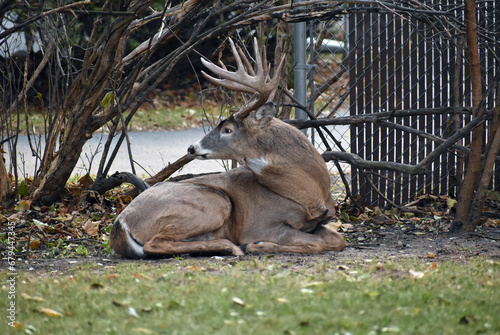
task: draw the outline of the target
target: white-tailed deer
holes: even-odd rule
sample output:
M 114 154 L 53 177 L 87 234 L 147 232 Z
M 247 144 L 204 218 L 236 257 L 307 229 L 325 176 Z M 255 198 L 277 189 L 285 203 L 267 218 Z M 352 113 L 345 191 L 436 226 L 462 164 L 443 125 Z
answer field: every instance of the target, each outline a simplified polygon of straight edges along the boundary
M 241 50 L 230 41 L 232 50 L 237 63 L 237 72 L 228 72 L 222 63 L 222 68 L 203 60 L 206 67 L 222 79 L 217 79 L 204 74 L 210 81 L 231 89 L 255 94 L 251 101 L 237 113 L 225 120 L 198 142 L 189 147 L 188 153 L 197 159 L 230 159 L 238 161 L 242 166 L 225 173 L 201 176 L 179 182 L 163 182 L 149 188 L 132 201 L 116 219 L 110 237 L 110 245 L 120 255 L 130 258 L 142 258 L 147 256 L 192 253 L 212 253 L 242 255 L 246 252 L 269 253 L 317 253 L 327 250 L 342 250 L 346 244 L 341 234 L 323 227 L 335 215 L 335 204 L 330 192 L 330 176 L 324 160 L 307 138 L 297 129 L 275 118 L 275 105 L 269 101 L 276 91 L 284 57 L 271 80 L 268 66 L 262 63 L 262 53 L 254 39 L 256 67 L 255 71 Z

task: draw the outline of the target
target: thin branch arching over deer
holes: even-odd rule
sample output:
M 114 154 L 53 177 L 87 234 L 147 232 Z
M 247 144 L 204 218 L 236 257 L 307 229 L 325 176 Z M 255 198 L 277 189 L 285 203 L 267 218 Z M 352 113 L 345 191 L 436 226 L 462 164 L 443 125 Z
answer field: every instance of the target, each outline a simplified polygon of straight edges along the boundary
M 345 243 L 342 235 L 325 227 L 335 214 L 335 203 L 330 192 L 330 176 L 324 160 L 307 138 L 297 129 L 275 118 L 275 105 L 270 102 L 277 88 L 284 57 L 276 69 L 273 78 L 269 77 L 270 67 L 263 63 L 263 53 L 254 39 L 256 69 L 252 68 L 244 53 L 230 40 L 231 48 L 237 64 L 236 73 L 202 60 L 206 67 L 222 79 L 212 77 L 204 73 L 208 80 L 230 89 L 255 94 L 249 103 L 239 111 L 222 122 L 202 139 L 188 148 L 188 154 L 197 159 L 230 159 L 238 161 L 242 166 L 225 173 L 201 176 L 178 182 L 164 182 L 147 189 L 131 202 L 116 219 L 110 237 L 110 245 L 120 255 L 130 258 L 142 258 L 147 256 L 192 253 L 212 253 L 242 255 L 246 252 L 267 253 L 317 253 L 327 250 L 343 250 Z

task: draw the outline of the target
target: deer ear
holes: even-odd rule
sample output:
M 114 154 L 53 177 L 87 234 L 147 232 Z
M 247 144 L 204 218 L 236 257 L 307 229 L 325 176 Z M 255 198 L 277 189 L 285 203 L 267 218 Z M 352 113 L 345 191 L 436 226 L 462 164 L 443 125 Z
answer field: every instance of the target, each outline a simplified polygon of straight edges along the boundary
M 267 125 L 274 117 L 276 108 L 274 103 L 270 102 L 268 102 L 259 108 L 255 113 L 255 120 L 259 123 L 259 127 L 262 127 Z

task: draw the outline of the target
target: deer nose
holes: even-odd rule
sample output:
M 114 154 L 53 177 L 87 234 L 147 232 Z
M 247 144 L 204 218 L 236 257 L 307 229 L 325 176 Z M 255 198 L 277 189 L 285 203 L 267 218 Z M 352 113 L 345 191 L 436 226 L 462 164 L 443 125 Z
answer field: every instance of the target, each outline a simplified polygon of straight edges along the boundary
M 188 149 L 187 152 L 188 150 L 188 154 L 193 155 L 195 154 L 195 148 L 192 144 Z

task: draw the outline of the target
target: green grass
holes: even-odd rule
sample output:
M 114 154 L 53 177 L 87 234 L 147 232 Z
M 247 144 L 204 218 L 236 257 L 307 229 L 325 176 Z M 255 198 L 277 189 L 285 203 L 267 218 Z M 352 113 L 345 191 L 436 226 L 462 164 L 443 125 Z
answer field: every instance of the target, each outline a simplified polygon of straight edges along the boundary
M 77 265 L 71 271 L 62 273 L 46 271 L 42 274 L 31 272 L 19 273 L 16 279 L 16 319 L 21 329 L 12 329 L 2 316 L 2 334 L 34 333 L 39 334 L 378 334 L 498 334 L 500 330 L 500 303 L 498 292 L 500 284 L 500 261 L 478 258 L 457 262 L 446 261 L 434 267 L 429 262 L 413 259 L 408 260 L 373 262 L 358 261 L 340 265 L 333 260 L 307 258 L 307 262 L 297 262 L 295 258 L 255 258 L 242 260 L 232 259 L 171 259 L 160 262 L 125 262 L 115 266 L 93 264 Z M 8 304 L 8 274 L 4 272 L 0 275 L 3 285 L 0 309 L 5 315 Z M 41 308 L 49 308 L 58 312 L 61 316 L 47 316 Z M 424 272 L 423 278 L 414 278 L 408 270 Z
M 130 126 L 132 130 L 146 131 L 147 130 L 167 130 L 187 127 L 194 124 L 195 125 L 201 126 L 201 121 L 204 115 L 201 108 L 190 108 L 186 109 L 179 109 L 167 110 L 163 109 L 157 110 L 138 110 L 131 121 Z
M 202 121 L 205 117 L 203 109 L 198 108 L 183 108 L 150 110 L 140 110 L 136 112 L 129 125 L 129 129 L 133 131 L 142 131 L 165 130 L 180 129 L 195 126 L 202 126 Z M 30 132 L 37 134 L 43 133 L 45 128 L 45 121 L 43 115 L 38 112 L 29 112 L 29 124 Z M 20 134 L 26 134 L 26 124 L 23 113 L 19 125 Z M 205 110 L 210 116 L 214 115 L 214 117 L 218 117 L 218 110 Z M 125 119 L 129 113 L 125 113 L 124 115 Z M 13 127 L 15 128 L 17 123 L 14 122 Z

